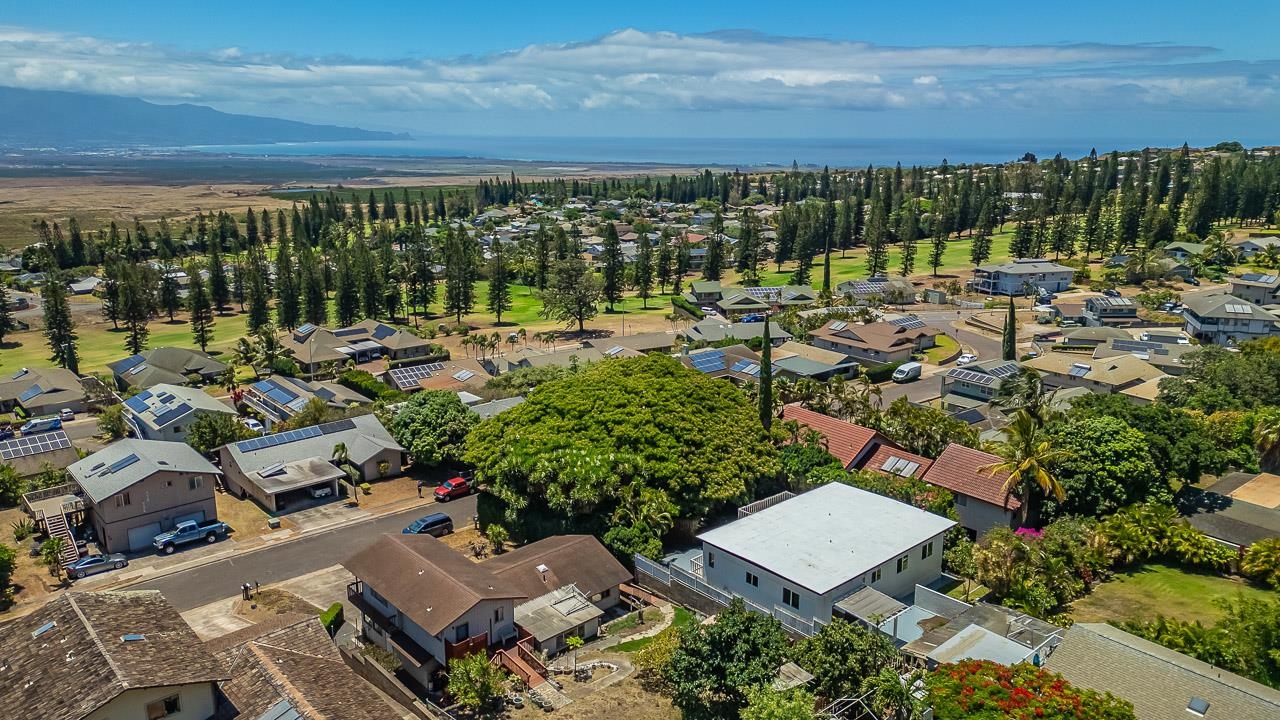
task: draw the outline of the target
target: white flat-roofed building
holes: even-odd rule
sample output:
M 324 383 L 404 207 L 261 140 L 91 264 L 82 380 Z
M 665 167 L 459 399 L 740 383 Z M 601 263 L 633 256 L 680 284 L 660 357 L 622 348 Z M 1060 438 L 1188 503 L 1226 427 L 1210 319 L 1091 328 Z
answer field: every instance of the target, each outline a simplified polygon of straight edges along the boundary
M 701 573 L 707 584 L 767 609 L 775 608 L 807 620 L 829 622 L 834 603 L 866 585 L 895 598 L 910 595 L 917 584 L 928 585 L 940 577 L 944 534 L 957 523 L 902 502 L 833 482 L 699 535 L 702 542 Z

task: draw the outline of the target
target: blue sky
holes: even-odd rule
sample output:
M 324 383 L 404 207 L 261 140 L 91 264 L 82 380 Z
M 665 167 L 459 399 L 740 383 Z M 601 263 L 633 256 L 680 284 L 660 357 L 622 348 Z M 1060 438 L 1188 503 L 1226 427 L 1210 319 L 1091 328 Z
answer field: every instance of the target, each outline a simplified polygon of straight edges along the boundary
M 644 2 L 617 8 L 608 2 L 448 3 L 386 1 L 377 3 L 131 2 L 17 3 L 0 0 L 0 84 L 138 96 L 157 102 L 194 102 L 232 111 L 408 131 L 421 138 L 435 134 L 761 137 L 1084 138 L 1208 142 L 1230 137 L 1250 143 L 1280 142 L 1280 50 L 1273 39 L 1280 24 L 1280 2 L 1134 2 L 1015 3 L 893 2 L 794 3 Z

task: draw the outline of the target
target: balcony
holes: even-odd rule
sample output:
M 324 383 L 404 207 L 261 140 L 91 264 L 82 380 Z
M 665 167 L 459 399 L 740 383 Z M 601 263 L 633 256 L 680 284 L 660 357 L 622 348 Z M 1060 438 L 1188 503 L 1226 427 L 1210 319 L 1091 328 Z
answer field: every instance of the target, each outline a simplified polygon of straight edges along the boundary
M 478 652 L 487 653 L 488 647 L 488 633 L 482 633 L 457 643 L 445 642 L 445 652 L 446 662 L 450 662 Z
M 367 636 L 370 625 L 377 634 L 386 638 L 387 644 L 399 654 L 405 663 L 420 668 L 439 662 L 437 658 L 398 628 L 394 617 L 390 616 L 364 598 L 362 581 L 357 580 L 347 585 L 347 601 L 361 612 L 363 629 Z

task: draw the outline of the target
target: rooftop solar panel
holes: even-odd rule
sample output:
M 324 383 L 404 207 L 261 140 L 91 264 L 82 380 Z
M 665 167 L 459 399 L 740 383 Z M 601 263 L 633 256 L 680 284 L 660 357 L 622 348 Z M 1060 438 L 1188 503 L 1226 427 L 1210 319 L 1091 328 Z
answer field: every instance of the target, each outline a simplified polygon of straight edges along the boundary
M 422 366 L 429 370 L 429 371 L 434 372 L 444 369 L 445 365 L 444 363 L 437 362 L 435 363 L 429 363 Z
M 1074 377 L 1085 377 L 1092 369 L 1089 365 L 1083 364 L 1073 364 L 1068 372 L 1069 376 Z
M 844 321 L 836 321 L 831 323 L 830 328 L 833 331 L 842 331 L 847 328 L 849 323 Z
M 420 380 L 433 376 L 429 366 L 423 365 L 395 368 L 389 371 L 389 377 L 399 390 L 403 391 L 418 388 Z
M 1015 362 L 1008 362 L 990 368 L 987 372 L 991 375 L 1000 378 L 1011 377 L 1019 372 L 1020 366 Z
M 452 375 L 453 379 L 459 382 L 464 382 L 475 376 L 475 372 L 466 369 L 462 369 Z
M 0 442 L 0 460 L 9 460 L 71 447 L 71 443 L 64 431 L 54 431 L 36 435 L 17 438 Z
M 106 474 L 118 472 L 140 461 L 137 455 L 131 453 L 109 465 L 107 469 L 100 474 Z
M 914 317 L 906 317 L 887 321 L 891 324 L 908 330 L 922 328 L 926 326 L 926 323 L 919 319 Z
M 380 324 L 373 331 L 372 336 L 374 339 L 381 340 L 394 335 L 397 331 L 396 329 L 386 325 Z
M 116 372 L 126 372 L 141 363 L 145 362 L 145 357 L 140 354 L 136 354 L 118 362 L 116 368 Z
M 24 403 L 44 392 L 44 389 L 38 384 L 36 384 L 21 394 L 18 399 L 19 403 Z
M 959 368 L 948 371 L 947 376 L 955 379 L 985 387 L 992 385 L 998 378 L 987 374 Z

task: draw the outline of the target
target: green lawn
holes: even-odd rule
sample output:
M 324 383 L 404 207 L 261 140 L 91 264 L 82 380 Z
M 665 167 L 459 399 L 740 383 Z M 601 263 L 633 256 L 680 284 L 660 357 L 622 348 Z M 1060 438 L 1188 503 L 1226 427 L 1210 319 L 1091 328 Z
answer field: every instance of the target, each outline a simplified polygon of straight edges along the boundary
M 1210 624 L 1223 615 L 1214 604 L 1216 600 L 1234 598 L 1239 592 L 1250 598 L 1274 598 L 1275 594 L 1237 580 L 1209 574 L 1196 573 L 1161 564 L 1145 564 L 1126 572 L 1117 574 L 1111 581 L 1101 584 L 1089 595 L 1073 603 L 1070 613 L 1075 622 L 1107 622 L 1118 625 L 1126 621 L 1148 621 L 1161 614 L 1173 618 Z
M 675 607 L 674 616 L 671 626 L 662 632 L 674 631 L 680 628 L 693 625 L 696 621 L 694 614 L 682 607 Z M 621 652 L 635 652 L 645 647 L 652 642 L 656 635 L 619 643 L 610 650 Z
M 956 353 L 959 349 L 959 343 L 948 335 L 939 335 L 935 338 L 936 346 L 925 351 L 928 362 L 934 364 L 940 364 L 940 361 Z

